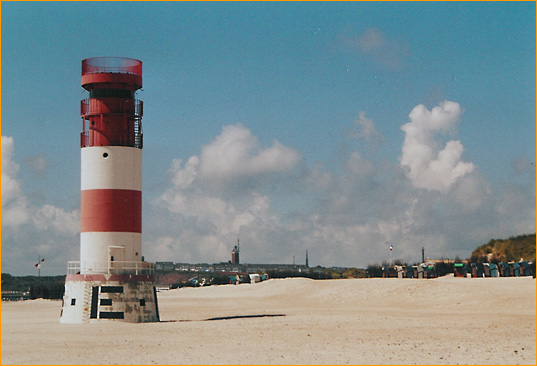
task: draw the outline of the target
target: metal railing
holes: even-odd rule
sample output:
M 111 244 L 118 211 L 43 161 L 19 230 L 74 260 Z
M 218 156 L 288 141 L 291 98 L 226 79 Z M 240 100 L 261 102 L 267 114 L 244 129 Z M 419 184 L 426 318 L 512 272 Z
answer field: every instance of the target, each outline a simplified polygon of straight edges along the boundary
M 119 57 L 95 57 L 82 60 L 82 75 L 97 73 L 121 73 L 132 74 L 142 76 L 142 62 L 135 59 Z
M 114 261 L 92 262 L 68 261 L 67 274 L 110 274 L 133 275 L 154 275 L 155 271 L 155 267 L 154 263 L 134 261 Z
M 100 118 L 107 114 L 123 114 L 127 120 L 131 120 L 133 124 L 134 136 L 134 140 L 130 137 L 117 142 L 112 146 L 130 146 L 142 149 L 143 145 L 142 114 L 143 116 L 143 101 L 134 99 L 116 100 L 112 103 L 115 111 L 103 111 L 104 101 L 101 99 L 90 98 L 81 100 L 81 113 L 83 121 L 83 125 L 84 131 L 81 132 L 80 139 L 80 144 L 81 148 L 93 145 L 93 139 L 90 130 L 86 130 L 85 120 L 89 120 L 94 116 L 100 116 Z
M 134 145 L 133 147 L 141 149 L 143 148 L 143 133 L 135 131 L 135 136 Z
M 141 149 L 143 148 L 143 134 L 140 129 L 135 129 L 134 136 L 134 141 L 121 141 L 118 143 L 116 143 L 109 146 L 127 146 L 136 148 Z M 87 130 L 80 133 L 80 147 L 82 148 L 90 146 L 94 146 L 92 139 L 90 136 L 90 132 L 91 131 Z M 136 124 L 136 119 L 135 122 Z
M 85 147 L 90 146 L 90 144 L 89 131 L 82 131 L 80 135 L 80 146 L 81 148 Z
M 108 98 L 89 98 L 81 100 L 81 115 L 84 116 L 97 115 L 110 113 L 127 114 L 134 115 L 135 118 L 141 118 L 143 115 L 143 101 L 136 99 Z M 110 103 L 112 110 L 108 110 L 106 99 L 111 99 L 114 103 Z

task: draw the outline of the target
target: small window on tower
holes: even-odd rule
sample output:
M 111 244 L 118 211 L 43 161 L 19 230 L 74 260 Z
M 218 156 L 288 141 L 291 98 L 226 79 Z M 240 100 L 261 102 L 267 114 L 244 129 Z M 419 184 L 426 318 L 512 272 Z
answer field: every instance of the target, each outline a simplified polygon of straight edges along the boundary
M 76 304 L 76 299 L 74 298 L 72 299 L 71 300 L 71 306 L 75 306 Z
M 140 302 L 140 306 L 145 306 L 145 299 L 140 299 L 139 302 Z

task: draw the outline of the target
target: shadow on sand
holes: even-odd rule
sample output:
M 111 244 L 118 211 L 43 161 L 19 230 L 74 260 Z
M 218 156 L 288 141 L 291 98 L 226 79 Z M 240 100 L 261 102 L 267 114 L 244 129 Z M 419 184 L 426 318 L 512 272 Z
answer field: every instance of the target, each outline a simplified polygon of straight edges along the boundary
M 197 320 L 166 320 L 160 321 L 160 323 L 175 322 L 184 322 L 205 321 L 210 321 L 229 320 L 238 319 L 253 318 L 274 317 L 282 317 L 287 315 L 285 314 L 258 314 L 254 315 L 239 315 L 233 316 L 217 317 L 205 319 Z

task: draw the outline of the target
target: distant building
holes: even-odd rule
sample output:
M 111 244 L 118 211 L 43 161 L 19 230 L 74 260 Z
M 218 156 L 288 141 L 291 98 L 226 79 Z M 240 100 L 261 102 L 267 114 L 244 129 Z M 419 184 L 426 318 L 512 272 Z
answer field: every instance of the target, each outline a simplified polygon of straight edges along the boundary
M 178 272 L 204 272 L 227 273 L 265 273 L 269 271 L 274 272 L 291 272 L 308 273 L 312 270 L 304 265 L 282 264 L 235 264 L 228 262 L 212 263 L 214 264 L 202 263 L 192 264 L 186 263 L 156 262 L 155 267 L 158 270 L 174 270 Z
M 287 264 L 241 264 L 239 256 L 240 254 L 240 242 L 238 238 L 237 243 L 231 251 L 231 261 L 215 263 L 211 264 L 203 263 L 192 264 L 188 263 L 158 262 L 155 264 L 157 270 L 174 270 L 180 272 L 204 272 L 227 273 L 241 273 L 245 274 L 273 272 L 288 272 L 309 273 L 310 271 L 308 257 L 308 252 L 306 249 L 306 258 L 305 265 Z
M 175 268 L 175 266 L 173 262 L 156 262 L 155 265 L 155 269 L 158 270 L 174 270 Z

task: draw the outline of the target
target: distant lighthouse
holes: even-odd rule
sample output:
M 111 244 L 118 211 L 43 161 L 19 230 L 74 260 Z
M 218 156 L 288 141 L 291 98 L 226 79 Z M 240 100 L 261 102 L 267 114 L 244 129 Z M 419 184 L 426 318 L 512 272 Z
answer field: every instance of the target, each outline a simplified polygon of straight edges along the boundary
M 89 98 L 81 101 L 82 132 L 80 141 L 81 149 L 81 217 L 80 262 L 69 262 L 60 323 L 80 323 L 103 320 L 117 320 L 129 322 L 148 322 L 159 321 L 157 298 L 154 283 L 154 266 L 143 261 L 141 240 L 142 230 L 142 154 L 143 140 L 142 127 L 143 103 L 135 98 L 135 94 L 142 86 L 142 62 L 134 59 L 114 57 L 99 57 L 82 60 L 82 87 L 89 92 Z
M 237 245 L 232 249 L 231 256 L 232 258 L 231 263 L 234 264 L 240 264 L 240 256 L 239 258 L 240 252 L 240 242 L 238 238 L 237 243 Z

